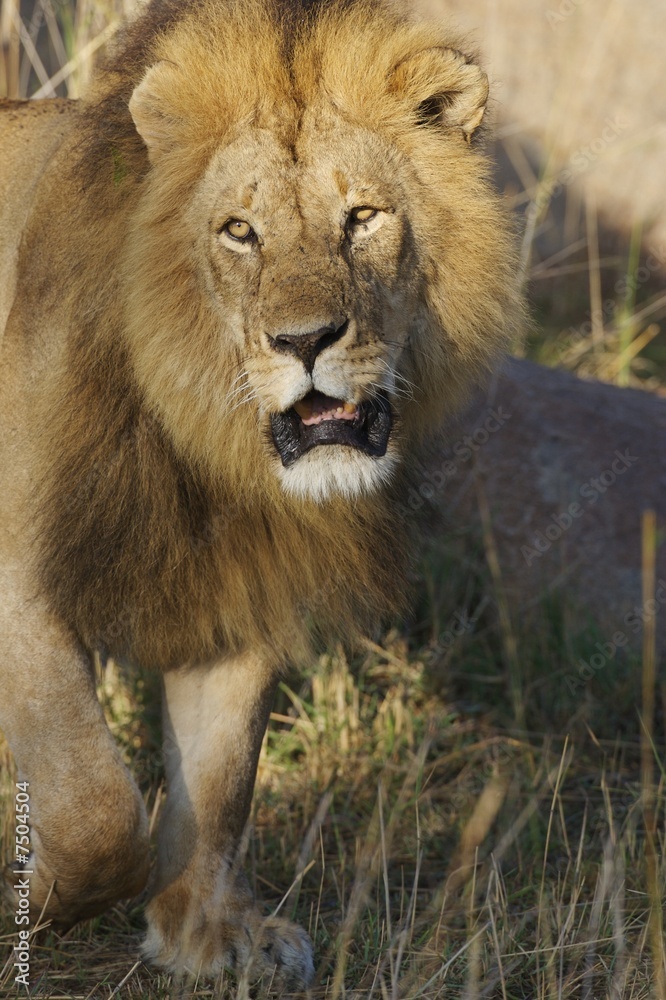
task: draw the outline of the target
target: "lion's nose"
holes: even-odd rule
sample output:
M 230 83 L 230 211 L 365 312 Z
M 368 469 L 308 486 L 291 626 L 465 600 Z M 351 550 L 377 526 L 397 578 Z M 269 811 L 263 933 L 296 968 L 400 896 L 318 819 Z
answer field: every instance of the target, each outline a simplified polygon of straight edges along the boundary
M 270 344 L 275 350 L 296 355 L 303 363 L 307 372 L 311 374 L 317 357 L 320 353 L 343 337 L 348 327 L 348 322 L 346 319 L 340 326 L 332 325 L 322 327 L 314 331 L 303 333 L 284 333 L 268 338 Z

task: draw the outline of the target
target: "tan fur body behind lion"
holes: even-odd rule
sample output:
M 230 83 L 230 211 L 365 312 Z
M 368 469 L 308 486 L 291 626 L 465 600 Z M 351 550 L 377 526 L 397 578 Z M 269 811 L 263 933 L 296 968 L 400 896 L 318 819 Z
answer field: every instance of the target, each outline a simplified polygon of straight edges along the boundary
M 47 377 L 64 345 L 64 337 L 37 338 L 23 333 L 26 328 L 33 335 L 38 318 L 31 325 L 27 314 L 24 321 L 19 282 L 26 279 L 20 275 L 20 248 L 33 208 L 36 191 L 40 189 L 48 200 L 57 192 L 57 178 L 47 176 L 51 161 L 71 125 L 75 109 L 74 103 L 55 100 L 41 103 L 6 102 L 0 114 L 0 145 L 2 152 L 0 179 L 0 466 L 0 551 L 23 561 L 29 553 L 25 550 L 28 533 L 26 509 L 38 474 L 37 467 L 43 460 L 37 445 L 40 427 L 39 400 Z

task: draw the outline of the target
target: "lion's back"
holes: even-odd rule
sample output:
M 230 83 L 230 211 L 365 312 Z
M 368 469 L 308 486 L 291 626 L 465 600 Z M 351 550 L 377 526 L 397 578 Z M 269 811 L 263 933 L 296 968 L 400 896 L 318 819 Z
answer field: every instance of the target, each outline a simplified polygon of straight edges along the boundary
M 0 344 L 4 335 L 5 327 L 14 297 L 18 251 L 22 234 L 31 209 L 35 188 L 56 149 L 60 144 L 76 109 L 76 102 L 57 99 L 39 101 L 0 101 L 0 227 Z
M 32 318 L 16 299 L 21 243 L 35 205 L 37 189 L 42 178 L 48 189 L 40 193 L 39 210 L 43 215 L 57 194 L 57 178 L 45 175 L 65 135 L 72 126 L 76 105 L 71 101 L 49 99 L 42 101 L 0 101 L 0 467 L 3 471 L 0 484 L 0 550 L 6 560 L 17 545 L 19 551 L 25 548 L 21 540 L 17 519 L 22 499 L 29 494 L 34 477 L 33 441 L 36 404 L 42 392 L 42 380 L 35 378 L 34 352 L 26 351 L 25 332 L 32 329 Z M 32 274 L 22 275 L 26 282 L 32 281 Z

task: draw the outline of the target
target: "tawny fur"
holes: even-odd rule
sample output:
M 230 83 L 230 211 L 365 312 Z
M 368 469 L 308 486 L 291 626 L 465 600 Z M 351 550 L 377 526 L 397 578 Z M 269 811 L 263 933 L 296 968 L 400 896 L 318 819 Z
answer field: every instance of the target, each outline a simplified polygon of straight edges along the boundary
M 148 874 L 148 822 L 141 795 L 124 765 L 95 694 L 89 656 L 95 648 L 165 670 L 163 712 L 167 800 L 160 818 L 144 955 L 176 975 L 216 976 L 224 966 L 288 990 L 307 988 L 315 970 L 307 934 L 284 918 L 263 919 L 236 867 L 261 744 L 281 666 L 309 654 L 313 642 L 365 632 L 404 604 L 410 544 L 403 512 L 418 451 L 492 365 L 522 317 L 512 242 L 480 142 L 488 88 L 484 73 L 440 27 L 415 24 L 390 0 L 200 0 L 154 1 L 124 34 L 84 102 L 4 102 L 0 107 L 0 683 L 0 722 L 30 789 L 32 910 L 67 926 L 142 888 Z M 299 404 L 312 390 L 345 404 L 390 399 L 393 423 L 385 455 L 330 442 L 283 466 L 271 436 L 271 417 Z M 311 366 L 276 345 L 323 329 L 334 332 Z M 254 242 L 234 243 L 226 224 L 237 217 L 255 229 Z M 362 226 L 353 222 L 356 208 L 374 209 Z
M 315 502 L 288 494 L 281 484 L 260 401 L 220 409 L 246 365 L 271 373 L 254 341 L 244 350 L 226 336 L 201 284 L 182 225 L 189 199 L 218 149 L 252 129 L 269 129 L 283 148 L 297 148 L 304 109 L 321 106 L 389 149 L 410 225 L 395 258 L 381 264 L 414 305 L 404 349 L 395 363 L 409 398 L 396 397 L 395 461 L 407 469 L 420 443 L 458 406 L 469 386 L 486 372 L 520 319 L 514 259 L 503 211 L 489 183 L 483 150 L 448 121 L 445 94 L 434 121 L 427 65 L 410 70 L 409 60 L 425 50 L 458 47 L 438 27 L 413 23 L 391 5 L 366 1 L 315 6 L 256 0 L 205 0 L 199 3 L 155 3 L 127 32 L 84 103 L 69 109 L 63 139 L 46 170 L 53 183 L 38 188 L 21 248 L 14 337 L 47 336 L 51 313 L 60 347 L 53 370 L 41 374 L 37 566 L 52 607 L 85 644 L 163 668 L 249 647 L 281 663 L 308 652 L 312 620 L 324 635 L 350 635 L 403 606 L 408 542 L 399 511 L 407 477 L 401 472 L 376 491 Z M 162 103 L 149 127 L 165 158 L 154 170 L 127 105 L 148 68 L 158 63 Z M 271 314 L 274 287 L 227 287 L 229 316 L 242 315 L 250 298 Z M 358 281 L 350 291 L 370 317 L 396 289 Z M 471 60 L 462 56 L 451 68 L 450 90 Z M 311 268 L 315 244 L 303 263 Z

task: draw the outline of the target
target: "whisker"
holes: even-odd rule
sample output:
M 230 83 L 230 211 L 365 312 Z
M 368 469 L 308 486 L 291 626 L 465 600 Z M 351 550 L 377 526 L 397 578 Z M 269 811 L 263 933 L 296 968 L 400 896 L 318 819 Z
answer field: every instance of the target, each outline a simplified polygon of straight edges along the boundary
M 394 369 L 382 358 L 377 358 L 377 362 L 383 366 L 392 376 L 396 380 L 401 382 L 410 389 L 412 393 L 417 391 L 419 387 Z
M 230 389 L 243 377 L 248 377 L 248 373 L 246 369 L 242 369 L 236 376 L 231 384 Z
M 384 344 L 401 348 L 405 353 L 412 352 L 421 354 L 426 360 L 431 362 L 434 360 L 432 354 L 415 345 L 410 341 L 403 343 L 387 340 L 383 340 Z
M 225 398 L 225 402 L 230 402 L 241 393 L 241 395 L 245 392 L 250 388 L 249 382 L 245 382 L 238 386 L 233 390 L 228 393 Z
M 390 388 L 383 384 L 371 381 L 367 384 L 376 388 L 381 392 L 385 392 L 404 399 L 410 399 L 413 397 L 402 389 L 398 389 L 395 385 Z
M 231 414 L 242 405 L 253 402 L 254 400 L 258 399 L 263 392 L 270 387 L 270 383 L 264 383 L 262 384 L 253 386 L 245 385 L 241 387 L 244 390 L 248 390 L 245 395 L 241 395 L 241 396 L 230 409 L 226 410 L 225 415 L 227 416 Z
M 378 358 L 377 360 L 384 368 L 392 381 L 391 388 L 386 390 L 392 392 L 396 395 L 406 399 L 411 399 L 414 395 L 414 391 L 415 387 L 391 368 L 383 359 Z M 404 381 L 406 389 L 397 384 L 398 381 Z
M 238 401 L 229 409 L 225 411 L 225 417 L 227 417 L 233 413 L 237 409 L 241 406 L 245 404 L 249 403 L 256 399 L 258 394 L 257 392 L 253 392 L 247 396 L 242 398 Z

